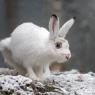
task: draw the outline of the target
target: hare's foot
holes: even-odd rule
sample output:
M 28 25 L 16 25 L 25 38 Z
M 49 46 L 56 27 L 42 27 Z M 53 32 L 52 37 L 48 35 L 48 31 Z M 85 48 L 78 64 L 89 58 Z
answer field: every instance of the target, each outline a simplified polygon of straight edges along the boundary
M 26 76 L 27 76 L 33 80 L 35 80 L 39 81 L 39 79 L 36 75 L 31 67 L 29 67 L 27 68 L 27 72 Z
M 49 65 L 51 64 L 46 64 L 48 65 L 44 66 L 44 71 L 45 71 L 43 75 L 44 78 L 48 78 L 46 77 L 50 76 L 51 72 L 50 70 L 50 66 Z

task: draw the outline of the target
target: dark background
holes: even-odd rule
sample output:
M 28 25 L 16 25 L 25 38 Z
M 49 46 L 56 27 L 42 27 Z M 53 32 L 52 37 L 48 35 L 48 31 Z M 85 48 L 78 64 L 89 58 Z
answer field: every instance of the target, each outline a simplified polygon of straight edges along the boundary
M 95 71 L 95 0 L 0 0 L 0 39 L 10 36 L 10 34 L 13 30 L 15 27 L 24 22 L 32 22 L 40 26 L 42 26 L 46 28 L 48 28 L 48 25 L 49 19 L 52 13 L 54 13 L 58 15 L 60 17 L 61 25 L 66 21 L 73 17 L 74 16 L 76 17 L 76 21 L 74 25 L 67 36 L 67 38 L 70 44 L 70 48 L 72 53 L 72 58 L 67 62 L 66 63 L 68 64 L 64 64 L 65 69 L 69 70 L 70 69 L 77 69 L 81 71 L 82 72 Z M 5 64 L 4 63 L 3 58 L 0 52 L 0 67 L 4 67 L 7 65 Z

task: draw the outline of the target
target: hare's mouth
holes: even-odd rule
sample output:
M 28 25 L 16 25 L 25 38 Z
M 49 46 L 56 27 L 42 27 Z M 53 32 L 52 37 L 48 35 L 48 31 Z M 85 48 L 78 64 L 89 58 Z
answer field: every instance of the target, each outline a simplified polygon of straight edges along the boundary
M 56 61 L 59 63 L 63 63 L 67 61 L 68 60 L 64 58 Z

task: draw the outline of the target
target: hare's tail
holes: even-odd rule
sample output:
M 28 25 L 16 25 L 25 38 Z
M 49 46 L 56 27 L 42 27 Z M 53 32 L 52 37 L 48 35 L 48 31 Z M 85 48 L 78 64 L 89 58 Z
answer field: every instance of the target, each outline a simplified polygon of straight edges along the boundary
M 0 41 L 0 49 L 1 53 L 4 49 L 7 49 L 5 48 L 9 49 L 11 38 L 12 37 L 7 37 L 9 38 L 6 38 Z

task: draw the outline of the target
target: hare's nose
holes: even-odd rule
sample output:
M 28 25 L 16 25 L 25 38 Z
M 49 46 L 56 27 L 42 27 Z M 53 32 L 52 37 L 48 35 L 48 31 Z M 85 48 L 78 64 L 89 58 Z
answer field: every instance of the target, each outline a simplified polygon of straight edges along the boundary
M 69 53 L 65 55 L 65 56 L 67 60 L 71 58 L 71 54 Z

